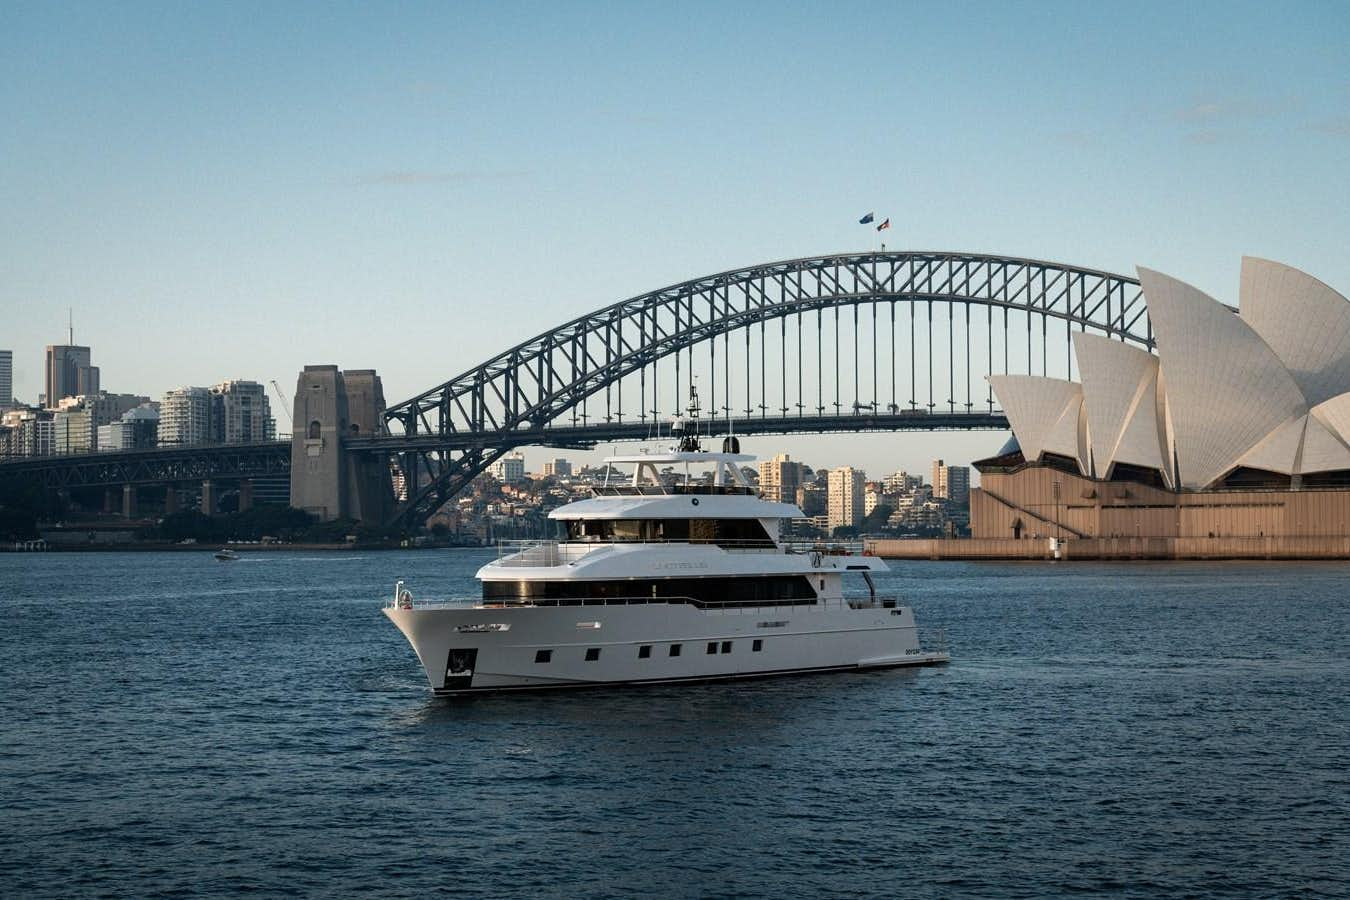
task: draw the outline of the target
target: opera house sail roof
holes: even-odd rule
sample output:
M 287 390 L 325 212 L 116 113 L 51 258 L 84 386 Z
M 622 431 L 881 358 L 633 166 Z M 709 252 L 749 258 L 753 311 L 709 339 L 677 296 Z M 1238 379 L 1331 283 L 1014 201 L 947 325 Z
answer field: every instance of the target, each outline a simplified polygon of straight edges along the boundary
M 990 376 L 990 382 L 1008 418 L 1026 461 L 1035 464 L 1050 454 L 1074 462 L 1083 475 L 1110 479 L 1118 466 L 1155 470 L 1168 487 L 1193 490 L 1215 487 L 1237 470 L 1249 469 L 1294 476 L 1350 470 L 1350 300 L 1311 276 L 1282 264 L 1255 258 L 1243 259 L 1238 313 L 1188 284 L 1149 269 L 1138 269 L 1156 341 L 1157 355 L 1105 336 L 1081 333 L 1072 337 L 1081 383 L 1036 376 Z

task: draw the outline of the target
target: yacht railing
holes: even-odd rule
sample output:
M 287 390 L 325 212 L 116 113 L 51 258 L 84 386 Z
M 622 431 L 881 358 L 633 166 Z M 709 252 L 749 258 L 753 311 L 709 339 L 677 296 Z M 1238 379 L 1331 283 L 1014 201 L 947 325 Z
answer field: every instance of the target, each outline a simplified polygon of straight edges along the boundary
M 826 542 L 818 541 L 794 542 L 788 541 L 781 545 L 784 552 L 795 554 L 811 554 L 818 553 L 824 556 L 836 556 L 863 555 L 865 547 L 863 542 Z
M 789 610 L 807 612 L 846 609 L 856 610 L 875 609 L 903 610 L 904 606 L 897 597 L 860 598 L 856 597 L 790 600 L 757 603 L 740 601 L 709 601 L 681 595 L 589 598 L 527 598 L 516 600 L 489 600 L 473 599 L 451 600 L 416 600 L 409 598 L 401 603 L 415 609 L 480 608 L 491 609 L 618 606 L 657 605 L 689 605 L 699 609 L 729 613 L 764 614 Z M 399 605 L 400 601 L 390 600 L 388 606 Z
M 498 542 L 497 564 L 502 566 L 513 567 L 543 567 L 567 565 L 576 562 L 599 548 L 599 544 L 584 544 L 564 542 L 553 540 L 503 540 Z
M 925 627 L 916 630 L 920 646 L 923 651 L 930 653 L 948 654 L 948 642 L 945 628 L 937 627 Z
M 711 545 L 730 550 L 753 550 L 778 553 L 783 551 L 769 540 L 736 539 L 655 539 L 606 537 L 593 540 L 568 541 L 550 540 L 500 540 L 497 545 L 498 564 L 505 566 L 551 566 L 566 565 L 577 561 L 586 555 L 608 545 L 650 544 Z
M 677 495 L 743 495 L 756 496 L 756 489 L 734 485 L 598 485 L 591 488 L 595 496 L 654 496 Z

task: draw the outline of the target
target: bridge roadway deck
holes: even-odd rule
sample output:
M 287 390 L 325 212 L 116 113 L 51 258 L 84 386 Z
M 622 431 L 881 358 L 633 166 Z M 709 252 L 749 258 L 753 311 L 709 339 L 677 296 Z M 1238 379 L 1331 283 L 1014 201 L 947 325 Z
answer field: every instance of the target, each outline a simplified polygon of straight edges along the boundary
M 206 445 L 29 457 L 0 461 L 0 479 L 30 478 L 48 489 L 63 489 L 95 486 L 156 484 L 225 479 L 243 479 L 266 476 L 288 475 L 290 469 L 291 441 L 270 441 L 248 444 Z
M 652 420 L 522 429 L 503 432 L 452 432 L 448 434 L 398 435 L 346 439 L 345 444 L 349 450 L 361 452 L 396 452 L 446 450 L 463 450 L 508 447 L 542 446 L 566 449 L 593 449 L 598 443 L 667 439 L 671 438 L 669 422 L 661 422 L 659 435 Z M 1010 426 L 1003 412 L 933 413 L 922 411 L 902 411 L 898 413 L 868 413 L 836 415 L 753 417 L 734 419 L 729 427 L 737 435 L 884 431 L 1006 430 Z M 706 434 L 709 428 L 718 436 L 728 431 L 727 421 L 702 419 L 699 424 L 700 432 Z
M 289 440 L 237 445 L 212 445 L 18 458 L 0 461 L 0 479 L 31 479 L 50 489 L 246 478 L 289 474 L 291 447 Z M 444 435 L 392 435 L 344 440 L 348 451 L 390 454 L 414 451 L 462 451 L 475 449 L 541 446 L 568 449 L 591 449 L 601 443 L 670 438 L 669 424 L 663 422 L 660 435 L 650 420 L 479 433 L 457 432 Z M 904 411 L 897 413 L 847 415 L 751 417 L 732 422 L 736 435 L 889 431 L 992 430 L 1008 429 L 1007 418 L 1000 412 L 947 413 Z M 724 420 L 713 421 L 711 431 L 719 435 L 727 430 Z M 710 423 L 705 419 L 700 422 L 700 431 L 706 433 Z

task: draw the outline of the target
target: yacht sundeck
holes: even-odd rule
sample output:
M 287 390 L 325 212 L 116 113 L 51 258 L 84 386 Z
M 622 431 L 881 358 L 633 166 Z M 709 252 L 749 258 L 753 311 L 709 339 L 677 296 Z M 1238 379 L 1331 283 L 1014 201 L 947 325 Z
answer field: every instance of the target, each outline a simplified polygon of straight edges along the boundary
M 795 545 L 779 538 L 780 521 L 803 515 L 795 505 L 762 500 L 738 468 L 755 457 L 740 454 L 734 437 L 724 442 L 724 452 L 701 452 L 695 438 L 668 452 L 611 457 L 606 463 L 634 467 L 628 483 L 597 486 L 592 498 L 562 506 L 549 515 L 565 528 L 565 539 L 524 543 L 478 570 L 482 598 L 458 603 L 417 600 L 401 580 L 383 612 L 410 640 L 434 693 L 451 695 L 492 691 L 628 684 L 650 684 L 943 663 L 950 659 L 943 646 L 920 641 L 912 609 L 893 597 L 876 596 L 871 573 L 887 569 L 882 560 L 826 545 Z M 672 483 L 671 470 L 699 466 L 713 470 L 700 483 Z

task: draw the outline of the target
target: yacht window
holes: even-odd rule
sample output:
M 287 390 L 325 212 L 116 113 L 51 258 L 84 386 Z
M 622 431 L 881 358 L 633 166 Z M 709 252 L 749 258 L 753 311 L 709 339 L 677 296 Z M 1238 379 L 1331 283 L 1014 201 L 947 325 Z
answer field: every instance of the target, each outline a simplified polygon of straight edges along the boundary
M 816 602 L 817 596 L 806 575 L 780 575 L 764 577 L 711 577 L 570 581 L 533 581 L 483 582 L 483 600 L 490 602 L 514 602 L 527 601 L 544 605 L 602 605 L 606 603 L 682 602 L 719 607 L 733 607 L 779 605 L 808 605 Z
M 652 649 L 651 645 L 640 645 L 638 655 L 640 659 L 645 659 L 650 658 Z
M 681 656 L 682 644 L 671 644 L 669 651 L 669 657 L 676 657 Z
M 723 641 L 721 645 L 721 652 L 724 654 L 728 654 L 732 652 L 732 641 Z
M 600 656 L 601 648 L 589 648 L 586 650 L 585 659 L 587 661 L 597 661 Z
M 716 654 L 718 651 L 718 643 L 714 641 L 707 644 L 707 654 Z
M 552 649 L 542 649 L 536 651 L 535 658 L 535 664 L 549 663 L 551 660 Z
M 762 639 L 754 639 L 752 646 L 752 652 L 758 652 L 762 651 L 763 643 Z
M 678 542 L 713 543 L 724 546 L 754 546 L 773 547 L 774 542 L 758 519 L 617 519 L 613 520 L 570 520 L 566 522 L 567 540 L 577 542 Z

